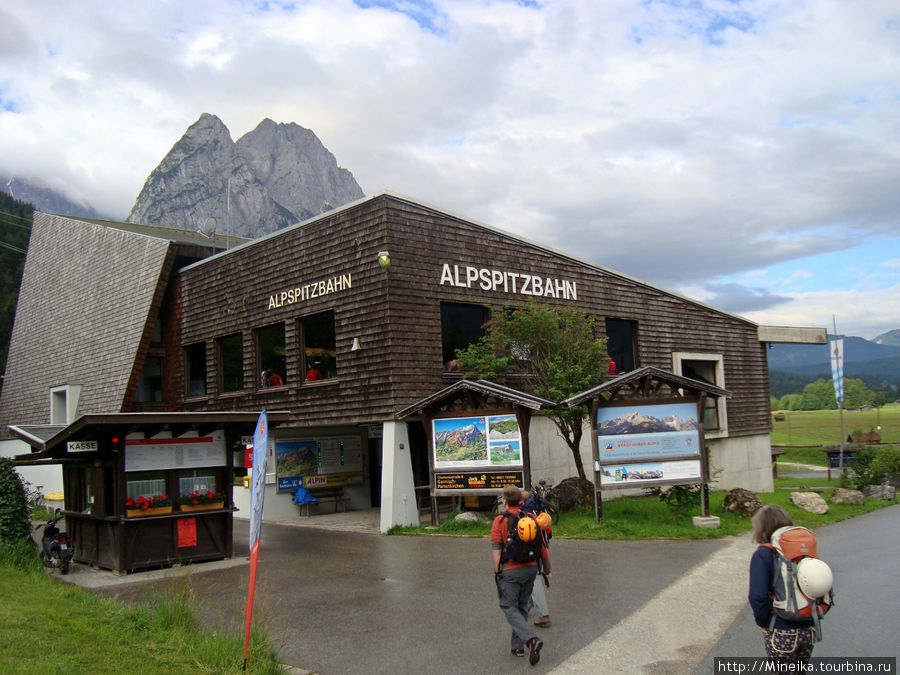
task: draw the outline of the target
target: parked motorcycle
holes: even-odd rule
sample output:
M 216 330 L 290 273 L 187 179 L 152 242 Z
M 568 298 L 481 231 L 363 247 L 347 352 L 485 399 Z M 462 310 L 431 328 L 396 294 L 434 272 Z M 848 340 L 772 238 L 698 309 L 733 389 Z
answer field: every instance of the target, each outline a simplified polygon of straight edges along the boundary
M 70 570 L 72 555 L 71 543 L 68 534 L 60 531 L 56 524 L 62 517 L 61 509 L 57 508 L 52 519 L 42 525 L 38 525 L 35 529 L 43 528 L 40 545 L 40 557 L 44 566 L 60 569 L 62 574 L 68 574 Z

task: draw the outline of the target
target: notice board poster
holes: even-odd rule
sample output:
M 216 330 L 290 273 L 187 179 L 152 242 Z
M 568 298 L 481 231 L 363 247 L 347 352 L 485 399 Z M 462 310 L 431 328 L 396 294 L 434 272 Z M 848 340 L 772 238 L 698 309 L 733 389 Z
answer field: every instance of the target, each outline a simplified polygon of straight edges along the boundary
M 511 413 L 482 416 L 469 416 L 434 419 L 432 423 L 434 450 L 434 468 L 456 470 L 504 466 L 523 466 L 523 460 L 521 435 L 516 415 Z
M 697 402 L 671 402 L 600 408 L 597 412 L 597 471 L 601 487 L 620 488 L 674 481 L 685 483 L 702 482 L 702 449 Z
M 293 491 L 300 487 L 308 488 L 355 484 L 362 484 L 362 442 L 359 436 L 346 436 L 344 437 L 327 437 L 315 440 L 296 440 L 292 439 L 276 440 L 275 445 L 276 471 L 277 491 Z
M 459 491 L 484 490 L 495 492 L 510 484 L 524 488 L 524 473 L 520 471 L 491 471 L 487 472 L 459 473 L 438 473 L 434 475 L 434 482 L 435 494 L 452 494 Z
M 227 458 L 225 443 L 224 432 L 218 431 L 209 436 L 192 437 L 137 439 L 125 439 L 125 472 L 200 468 L 225 466 Z

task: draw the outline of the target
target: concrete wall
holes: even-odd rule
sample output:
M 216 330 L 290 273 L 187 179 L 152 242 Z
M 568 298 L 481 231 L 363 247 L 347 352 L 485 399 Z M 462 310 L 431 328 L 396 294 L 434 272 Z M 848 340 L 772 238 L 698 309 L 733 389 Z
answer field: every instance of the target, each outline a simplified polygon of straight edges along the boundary
M 61 465 L 49 465 L 45 466 L 17 466 L 16 470 L 20 477 L 35 487 L 40 486 L 43 494 L 63 490 L 62 470 Z M 9 440 L 0 442 L 0 456 L 11 458 L 15 456 L 29 454 L 31 447 L 22 440 Z

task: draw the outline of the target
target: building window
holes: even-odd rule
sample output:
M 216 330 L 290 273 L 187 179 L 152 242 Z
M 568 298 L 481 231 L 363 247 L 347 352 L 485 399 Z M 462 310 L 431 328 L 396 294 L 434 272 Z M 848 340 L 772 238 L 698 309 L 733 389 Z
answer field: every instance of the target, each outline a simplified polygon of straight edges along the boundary
M 725 388 L 723 359 L 721 355 L 714 354 L 683 352 L 675 352 L 673 356 L 674 371 L 682 376 L 717 386 L 721 388 Z M 727 416 L 725 399 L 707 396 L 703 413 L 703 420 L 704 432 L 708 435 L 722 436 L 727 435 Z
M 484 334 L 483 328 L 489 317 L 487 307 L 479 305 L 452 303 L 441 303 L 441 319 L 442 357 L 444 365 L 444 370 L 452 372 L 457 350 L 464 349 L 481 338 Z
M 336 377 L 337 373 L 336 364 L 335 329 L 334 311 L 329 311 L 303 318 L 299 321 L 300 331 L 300 337 L 304 359 L 303 367 L 306 381 L 311 382 L 330 379 Z
M 162 357 L 148 356 L 145 359 L 137 389 L 135 396 L 135 402 L 162 402 L 162 383 L 163 361 Z
M 615 363 L 617 373 L 626 373 L 634 370 L 637 364 L 636 351 L 636 344 L 637 322 L 623 319 L 607 318 L 605 322 L 606 333 L 608 340 L 606 348 L 610 359 Z
M 207 374 L 206 353 L 206 344 L 201 342 L 188 346 L 185 350 L 187 393 L 187 397 L 201 397 L 206 395 L 206 378 Z
M 221 387 L 222 393 L 240 391 L 244 388 L 243 365 L 243 335 L 239 333 L 218 339 L 218 351 Z
M 50 424 L 59 425 L 68 425 L 76 418 L 77 411 L 82 385 L 78 384 L 69 384 L 57 387 L 50 388 Z
M 217 470 L 210 468 L 198 469 L 182 470 L 177 473 L 178 485 L 178 496 L 183 497 L 196 492 L 204 493 L 209 492 L 216 494 L 220 491 L 217 488 Z
M 126 484 L 126 496 L 134 500 L 143 497 L 148 498 L 159 495 L 168 495 L 168 491 L 166 485 L 166 474 L 162 471 L 149 471 L 145 472 L 128 473 Z
M 286 364 L 285 329 L 284 323 L 280 323 L 256 330 L 257 361 L 260 378 L 259 387 L 265 387 L 279 386 L 287 383 Z

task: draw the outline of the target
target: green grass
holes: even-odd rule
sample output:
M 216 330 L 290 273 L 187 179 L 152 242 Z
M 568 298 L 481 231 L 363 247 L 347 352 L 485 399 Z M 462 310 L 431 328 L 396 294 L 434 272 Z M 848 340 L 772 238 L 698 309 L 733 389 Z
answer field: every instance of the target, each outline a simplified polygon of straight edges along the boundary
M 0 543 L 0 622 L 3 638 L 0 642 L 0 669 L 12 673 L 79 672 L 238 673 L 243 667 L 243 637 L 200 628 L 191 609 L 191 598 L 186 586 L 170 595 L 156 596 L 145 605 L 131 607 L 58 581 L 45 573 L 33 554 L 26 556 Z M 248 672 L 277 673 L 279 662 L 263 628 L 256 627 L 251 633 Z
M 786 421 L 774 421 L 770 440 L 774 445 L 805 446 L 839 445 L 841 440 L 841 415 L 839 410 L 819 410 L 817 411 L 772 411 L 784 413 Z M 853 431 L 867 432 L 881 427 L 882 443 L 900 443 L 900 404 L 890 404 L 870 411 L 843 411 L 844 439 Z
M 593 512 L 581 509 L 563 513 L 558 524 L 553 527 L 553 538 L 609 540 L 696 539 L 719 538 L 743 533 L 751 529 L 751 520 L 721 510 L 725 492 L 711 492 L 710 497 L 710 514 L 720 517 L 721 525 L 715 529 L 694 527 L 691 516 L 700 514 L 699 508 L 686 517 L 675 517 L 659 499 L 652 497 L 624 497 L 603 503 L 602 522 L 597 522 Z M 831 489 L 840 485 L 834 470 L 832 480 L 816 479 L 778 478 L 775 493 L 762 493 L 758 495 L 764 504 L 778 504 L 787 510 L 795 524 L 814 527 L 846 519 L 887 506 L 896 502 L 869 499 L 863 506 L 829 504 L 829 513 L 819 516 L 799 509 L 789 502 L 790 491 L 821 490 L 827 501 Z M 390 530 L 389 535 L 415 535 L 488 536 L 490 531 L 490 522 L 486 520 L 480 523 L 458 523 L 449 518 L 436 527 L 397 527 Z

